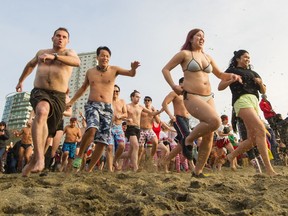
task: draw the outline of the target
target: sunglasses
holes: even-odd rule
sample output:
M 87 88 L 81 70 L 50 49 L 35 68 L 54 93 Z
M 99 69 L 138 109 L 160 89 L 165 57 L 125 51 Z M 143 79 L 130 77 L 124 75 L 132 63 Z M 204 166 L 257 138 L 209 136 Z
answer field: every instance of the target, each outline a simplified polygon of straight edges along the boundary
M 121 92 L 118 90 L 114 90 L 115 93 Z
M 148 102 L 152 100 L 146 99 L 143 101 Z

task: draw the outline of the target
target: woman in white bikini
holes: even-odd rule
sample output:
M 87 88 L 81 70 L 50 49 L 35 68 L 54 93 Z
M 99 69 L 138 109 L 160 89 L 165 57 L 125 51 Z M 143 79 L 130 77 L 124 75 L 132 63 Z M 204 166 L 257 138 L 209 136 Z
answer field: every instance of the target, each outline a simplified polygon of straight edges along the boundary
M 200 149 L 199 147 L 198 160 L 192 176 L 197 177 L 205 177 L 202 172 L 211 151 L 213 138 L 213 133 L 221 124 L 220 118 L 215 109 L 214 102 L 209 79 L 209 74 L 213 73 L 217 77 L 222 80 L 239 80 L 241 83 L 241 77 L 234 74 L 229 74 L 221 72 L 212 58 L 203 51 L 204 43 L 205 42 L 203 29 L 193 29 L 188 34 L 185 42 L 180 52 L 179 52 L 166 64 L 162 70 L 162 72 L 166 81 L 177 94 L 183 94 L 184 98 L 184 103 L 188 111 L 193 117 L 197 118 L 200 122 L 182 142 L 182 150 L 185 157 L 191 160 L 192 158 L 192 149 L 193 141 L 202 136 L 202 143 Z M 177 65 L 181 65 L 184 75 L 183 89 L 181 86 L 175 84 L 170 73 Z

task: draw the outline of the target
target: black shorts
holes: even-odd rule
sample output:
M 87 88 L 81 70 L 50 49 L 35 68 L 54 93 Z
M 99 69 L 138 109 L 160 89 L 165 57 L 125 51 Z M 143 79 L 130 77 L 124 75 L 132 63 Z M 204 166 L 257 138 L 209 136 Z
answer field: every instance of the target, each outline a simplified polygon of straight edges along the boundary
M 138 141 L 139 141 L 140 135 L 140 128 L 136 126 L 131 125 L 127 125 L 127 129 L 126 130 L 125 135 L 129 141 L 130 136 L 136 136 Z
M 21 142 L 21 147 L 25 149 L 23 150 L 29 149 L 27 148 L 31 147 L 33 148 L 32 144 L 22 144 Z
M 57 128 L 56 131 L 64 131 L 64 120 L 62 119 L 60 123 L 59 123 Z
M 65 102 L 66 98 L 66 94 L 61 92 L 50 90 L 35 88 L 31 90 L 30 101 L 30 102 L 34 110 L 35 111 L 37 104 L 41 101 L 45 101 L 49 102 L 50 106 L 50 112 L 47 120 L 48 130 L 48 136 L 50 137 L 54 137 L 56 133 L 56 131 L 63 117 L 63 112 L 64 112 L 66 108 L 66 104 Z

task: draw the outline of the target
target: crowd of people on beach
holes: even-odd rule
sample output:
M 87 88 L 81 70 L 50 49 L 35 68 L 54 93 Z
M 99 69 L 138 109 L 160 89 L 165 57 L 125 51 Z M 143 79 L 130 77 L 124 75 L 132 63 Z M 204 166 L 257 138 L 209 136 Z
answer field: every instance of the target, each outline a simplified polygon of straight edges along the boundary
M 266 94 L 266 87 L 259 74 L 252 70 L 249 52 L 245 50 L 236 50 L 225 73 L 221 71 L 211 56 L 204 52 L 204 31 L 200 29 L 191 29 L 183 46 L 162 69 L 163 77 L 171 87 L 171 91 L 163 99 L 162 106 L 157 108 L 152 105 L 152 96 L 145 96 L 142 105 L 140 90 L 134 90 L 130 95 L 130 102 L 126 103 L 120 96 L 121 88 L 115 83 L 118 75 L 134 77 L 137 69 L 140 65 L 140 61 L 132 61 L 130 70 L 110 65 L 111 51 L 107 46 L 98 47 L 96 51 L 97 66 L 87 70 L 83 84 L 70 99 L 68 85 L 73 67 L 79 67 L 81 63 L 75 51 L 66 48 L 70 36 L 67 29 L 61 27 L 55 31 L 52 38 L 53 48 L 39 50 L 33 59 L 27 63 L 16 87 L 17 93 L 22 91 L 24 81 L 37 66 L 36 74 L 30 100 L 33 110 L 25 127 L 20 131 L 13 131 L 11 135 L 22 138 L 14 144 L 6 146 L 9 135 L 5 122 L 0 122 L 0 158 L 6 154 L 5 173 L 21 172 L 25 177 L 35 172 L 46 176 L 49 171 L 70 172 L 104 170 L 115 172 L 130 170 L 136 172 L 143 170 L 161 172 L 191 172 L 193 177 L 205 178 L 205 168 L 220 172 L 223 166 L 229 166 L 234 171 L 251 162 L 257 173 L 264 171 L 269 176 L 277 175 L 272 165 L 287 165 L 288 119 L 283 119 L 281 115 L 274 112 Z M 220 80 L 218 87 L 220 91 L 229 87 L 231 91 L 233 111 L 230 122 L 228 115 L 219 116 L 215 108 L 209 78 L 212 73 Z M 73 104 L 89 89 L 88 102 L 84 106 L 85 114 L 79 112 L 79 117 L 71 115 Z M 176 85 L 170 72 L 179 64 L 183 70 L 183 75 Z M 200 122 L 192 128 L 188 121 L 192 116 Z M 161 115 L 164 111 L 169 116 L 170 122 L 161 121 Z M 259 117 L 259 106 L 263 112 L 268 124 Z M 64 125 L 63 117 L 70 117 L 69 125 Z M 259 105 L 259 92 L 262 98 Z M 171 103 L 173 111 L 169 109 Z M 239 137 L 234 135 L 238 131 Z

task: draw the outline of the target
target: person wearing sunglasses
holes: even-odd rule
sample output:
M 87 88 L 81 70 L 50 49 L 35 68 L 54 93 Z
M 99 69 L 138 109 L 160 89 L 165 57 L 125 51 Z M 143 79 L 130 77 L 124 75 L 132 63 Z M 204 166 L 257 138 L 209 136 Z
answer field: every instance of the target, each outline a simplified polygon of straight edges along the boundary
M 113 107 L 113 122 L 111 130 L 111 135 L 109 141 L 109 145 L 107 146 L 106 153 L 106 159 L 108 170 L 109 172 L 118 171 L 119 169 L 118 164 L 118 160 L 124 151 L 125 147 L 125 135 L 122 126 L 123 119 L 127 118 L 127 111 L 126 104 L 125 100 L 119 97 L 120 93 L 120 88 L 119 86 L 115 84 L 114 86 L 113 99 L 112 103 Z M 114 160 L 113 157 L 113 147 L 115 152 L 114 156 Z

